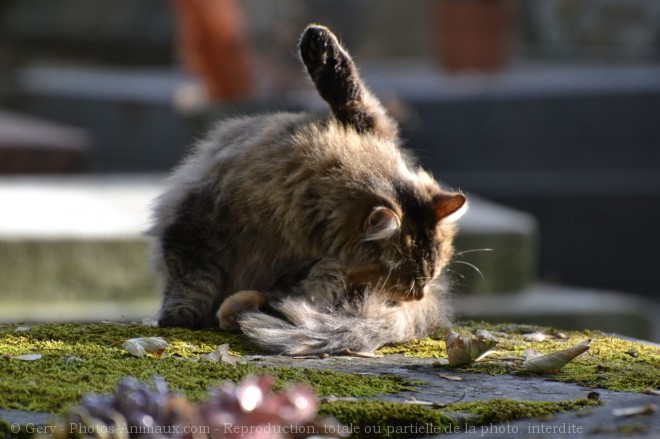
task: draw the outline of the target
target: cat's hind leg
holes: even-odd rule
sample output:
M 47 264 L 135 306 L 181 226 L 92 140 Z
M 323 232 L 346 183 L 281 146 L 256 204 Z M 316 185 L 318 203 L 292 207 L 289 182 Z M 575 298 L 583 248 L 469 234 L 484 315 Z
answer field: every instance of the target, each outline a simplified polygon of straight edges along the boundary
M 299 45 L 300 55 L 320 95 L 329 105 L 336 119 L 343 124 L 354 128 L 359 132 L 372 132 L 390 138 L 396 137 L 398 132 L 397 124 L 389 117 L 380 103 L 363 84 L 359 75 L 358 70 L 348 52 L 341 46 L 337 38 L 328 28 L 318 25 L 311 25 L 303 32 Z
M 213 216 L 211 196 L 202 192 L 190 193 L 178 209 L 179 213 L 175 220 L 164 229 L 157 244 L 157 257 L 154 262 L 164 288 L 163 300 L 158 325 L 165 327 L 183 327 L 196 329 L 217 326 L 216 312 L 225 290 L 226 281 L 223 269 L 219 262 L 227 259 L 225 255 L 218 252 L 222 242 L 218 237 L 218 231 L 214 234 L 208 233 Z
M 215 287 L 206 283 L 202 280 L 198 280 L 193 283 L 179 281 L 171 281 L 166 285 L 158 323 L 160 327 L 182 327 L 194 329 L 199 329 L 216 326 L 217 322 L 214 313 L 218 305 L 215 292 Z

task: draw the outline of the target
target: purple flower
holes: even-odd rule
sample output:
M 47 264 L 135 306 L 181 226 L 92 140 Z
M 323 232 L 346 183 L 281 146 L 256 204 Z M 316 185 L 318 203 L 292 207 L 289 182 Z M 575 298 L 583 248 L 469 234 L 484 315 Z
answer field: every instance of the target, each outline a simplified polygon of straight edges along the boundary
M 305 438 L 311 436 L 328 436 L 326 426 L 336 427 L 329 431 L 337 431 L 338 422 L 332 418 L 317 418 L 318 401 L 314 393 L 309 387 L 299 384 L 291 385 L 278 392 L 271 391 L 274 381 L 270 376 L 250 376 L 242 380 L 238 385 L 228 382 L 209 392 L 207 399 L 199 404 L 190 403 L 184 396 L 169 393 L 167 385 L 161 377 L 153 377 L 153 387 L 128 376 L 121 380 L 114 394 L 97 395 L 89 394 L 83 397 L 78 405 L 70 412 L 69 423 L 80 426 L 69 433 L 69 437 L 102 437 L 104 432 L 115 430 L 125 431 L 129 436 L 150 439 L 172 438 L 181 439 L 218 439 L 222 438 L 271 439 Z

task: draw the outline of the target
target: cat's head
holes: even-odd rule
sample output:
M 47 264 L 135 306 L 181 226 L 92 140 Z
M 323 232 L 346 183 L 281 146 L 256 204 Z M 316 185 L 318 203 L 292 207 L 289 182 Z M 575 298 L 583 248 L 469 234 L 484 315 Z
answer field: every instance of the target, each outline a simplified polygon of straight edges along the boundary
M 342 257 L 346 263 L 349 282 L 355 287 L 366 286 L 379 289 L 395 300 L 416 300 L 422 298 L 427 287 L 438 276 L 453 254 L 454 221 L 460 217 L 467 207 L 465 195 L 442 191 L 430 175 L 420 169 L 415 169 L 398 150 L 381 161 L 379 146 L 390 150 L 398 141 L 398 128 L 377 99 L 363 84 L 353 60 L 331 31 L 323 26 L 311 25 L 303 32 L 299 46 L 301 57 L 320 95 L 329 105 L 334 118 L 351 133 L 355 133 L 353 142 L 359 146 L 352 149 L 364 157 L 370 148 L 377 163 L 370 163 L 369 157 L 363 160 L 362 168 L 379 167 L 380 171 L 368 171 L 364 178 L 380 173 L 386 181 L 376 182 L 354 198 L 346 214 L 348 223 L 341 228 L 348 234 Z M 340 136 L 349 144 L 348 137 L 345 133 Z
M 453 239 L 456 232 L 455 222 L 467 209 L 466 197 L 460 193 L 442 192 L 436 186 L 419 184 L 408 187 L 396 188 L 392 196 L 373 201 L 367 209 L 362 208 L 361 222 L 352 225 L 352 233 L 359 233 L 359 238 L 351 242 L 350 253 L 345 256 L 352 261 L 348 265 L 348 280 L 354 287 L 367 286 L 383 292 L 396 301 L 420 300 L 429 285 L 438 277 L 453 255 Z

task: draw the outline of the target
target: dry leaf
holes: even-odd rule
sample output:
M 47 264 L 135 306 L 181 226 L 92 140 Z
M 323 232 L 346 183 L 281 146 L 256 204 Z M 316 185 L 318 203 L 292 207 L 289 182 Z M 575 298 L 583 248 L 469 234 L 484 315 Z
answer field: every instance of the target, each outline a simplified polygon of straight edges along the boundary
M 554 335 L 546 334 L 542 332 L 538 332 L 527 333 L 522 335 L 523 339 L 527 341 L 534 342 L 542 342 L 549 339 L 559 340 L 563 340 L 567 338 L 567 336 L 560 332 Z
M 438 376 L 441 378 L 452 381 L 461 381 L 465 380 L 461 377 L 459 376 L 450 375 L 446 374 L 439 374 Z
M 541 342 L 549 338 L 549 336 L 541 332 L 535 332 L 531 333 L 523 334 L 522 336 L 524 340 L 534 342 Z
M 342 401 L 356 402 L 360 401 L 360 399 L 356 397 L 340 397 L 333 395 L 328 395 L 330 396 L 325 396 L 320 398 L 321 403 L 332 403 Z
M 80 361 L 84 361 L 83 359 L 77 356 L 66 356 L 68 357 L 64 357 L 62 361 L 64 365 L 68 365 L 74 362 Z
M 457 366 L 471 363 L 484 357 L 499 341 L 487 331 L 482 329 L 476 331 L 475 336 L 468 336 L 460 335 L 450 329 L 446 332 L 445 340 L 448 356 L 448 361 L 450 366 Z
M 549 374 L 558 373 L 561 368 L 578 356 L 588 350 L 591 339 L 588 339 L 567 349 L 546 355 L 543 355 L 536 351 L 528 349 L 525 353 L 525 359 L 523 363 L 523 368 L 532 373 L 545 373 Z
M 622 417 L 639 415 L 648 414 L 652 414 L 658 411 L 658 406 L 652 403 L 644 406 L 640 406 L 621 408 L 612 410 L 612 415 L 616 417 Z
M 294 359 L 324 359 L 329 357 L 330 355 L 327 353 L 320 353 L 322 354 L 314 355 L 305 355 L 291 357 Z
M 25 355 L 21 355 L 13 357 L 13 359 L 24 361 L 33 361 L 38 360 L 42 358 L 42 354 L 27 354 Z
M 216 362 L 225 362 L 234 365 L 238 362 L 238 357 L 234 356 L 229 353 L 229 344 L 221 344 L 223 345 L 218 345 L 216 349 L 212 352 L 205 354 L 200 357 L 201 361 Z
M 449 365 L 449 361 L 447 359 L 441 358 L 431 363 L 432 367 L 443 367 Z
M 135 338 L 129 339 L 124 342 L 123 347 L 131 354 L 138 357 L 143 357 L 145 353 L 151 354 L 159 357 L 169 345 L 162 337 L 142 337 L 140 338 Z
M 411 396 L 405 400 L 405 403 L 417 405 L 426 406 L 434 408 L 446 408 L 448 405 L 448 403 L 442 403 L 427 401 L 417 400 L 413 397 Z

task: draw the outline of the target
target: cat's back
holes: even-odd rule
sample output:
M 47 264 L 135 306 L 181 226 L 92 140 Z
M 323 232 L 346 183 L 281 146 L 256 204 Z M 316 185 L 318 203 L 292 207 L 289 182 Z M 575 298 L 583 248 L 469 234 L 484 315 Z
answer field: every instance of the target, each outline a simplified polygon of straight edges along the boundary
M 291 234 L 287 229 L 297 221 L 301 207 L 312 202 L 319 204 L 316 213 L 323 214 L 337 209 L 349 193 L 372 190 L 387 191 L 393 181 L 409 178 L 413 173 L 407 155 L 400 150 L 395 139 L 385 139 L 376 135 L 360 133 L 335 121 L 327 116 L 311 113 L 276 113 L 267 115 L 230 119 L 217 124 L 173 173 L 168 181 L 168 190 L 157 200 L 154 212 L 154 226 L 151 233 L 156 235 L 176 219 L 186 201 L 191 196 L 207 198 L 208 204 L 232 206 L 225 214 L 225 219 L 240 221 L 245 225 L 271 224 L 277 234 Z
M 287 150 L 282 144 L 287 128 L 298 125 L 310 116 L 302 113 L 276 113 L 266 115 L 248 116 L 229 119 L 216 123 L 203 138 L 197 141 L 186 158 L 175 168 L 166 181 L 166 190 L 155 200 L 153 214 L 153 226 L 149 234 L 156 235 L 168 224 L 174 221 L 181 206 L 192 193 L 207 193 L 215 198 L 221 197 L 227 182 L 240 178 L 242 174 L 251 174 L 251 167 L 260 168 L 274 148 L 280 151 L 279 156 Z M 209 193 L 216 190 L 214 195 Z
M 306 181 L 318 183 L 321 177 L 326 182 L 329 177 L 338 189 L 345 184 L 351 185 L 366 175 L 378 175 L 387 178 L 407 167 L 410 160 L 394 141 L 360 133 L 335 122 L 326 116 L 312 113 L 275 113 L 266 115 L 233 119 L 221 122 L 212 129 L 204 140 L 200 141 L 189 156 L 170 178 L 169 186 L 175 191 L 199 190 L 200 186 L 212 186 L 219 192 L 243 192 L 252 199 L 260 193 L 259 188 L 287 192 Z

